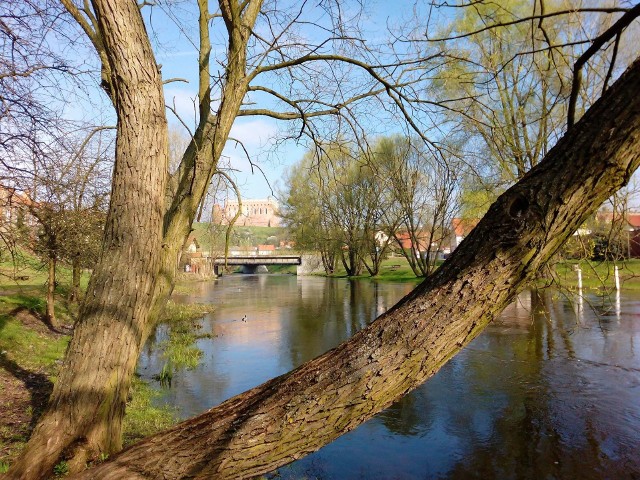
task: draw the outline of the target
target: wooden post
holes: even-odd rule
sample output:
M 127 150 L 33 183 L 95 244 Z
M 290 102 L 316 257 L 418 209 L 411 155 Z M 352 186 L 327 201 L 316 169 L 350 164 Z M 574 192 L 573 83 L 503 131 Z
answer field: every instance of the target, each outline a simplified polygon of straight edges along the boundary
M 576 270 L 577 271 L 578 279 L 578 288 L 581 293 L 582 287 L 582 272 L 580 267 L 578 266 Z
M 619 291 L 620 289 L 619 270 L 618 266 L 616 265 L 614 268 L 615 285 L 616 291 Z

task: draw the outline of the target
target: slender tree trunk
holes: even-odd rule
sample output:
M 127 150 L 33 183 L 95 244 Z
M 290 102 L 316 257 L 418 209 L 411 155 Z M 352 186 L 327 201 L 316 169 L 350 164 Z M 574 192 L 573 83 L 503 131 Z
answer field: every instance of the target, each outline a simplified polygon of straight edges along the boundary
M 81 270 L 80 263 L 78 257 L 74 257 L 72 261 L 72 283 L 71 290 L 69 294 L 69 301 L 73 302 L 77 302 L 79 299 L 80 286 L 81 274 Z
M 55 315 L 55 297 L 56 275 L 56 259 L 55 254 L 49 257 L 48 268 L 48 281 L 47 285 L 46 308 L 46 320 L 51 328 L 57 328 L 57 321 Z
M 291 372 L 228 400 L 205 413 L 130 447 L 110 461 L 84 473 L 79 478 L 119 479 L 152 478 L 246 478 L 264 473 L 317 449 L 365 421 L 426 380 L 484 328 L 602 202 L 627 183 L 640 162 L 640 62 L 636 61 L 632 68 L 610 89 L 549 153 L 545 159 L 494 203 L 487 214 L 444 265 L 393 308 L 347 342 Z
M 162 82 L 137 4 L 128 0 L 94 0 L 100 31 L 111 66 L 110 88 L 118 119 L 115 159 L 110 207 L 106 224 L 102 253 L 90 282 L 66 359 L 52 393 L 48 408 L 8 477 L 21 479 L 48 478 L 54 465 L 64 456 L 73 472 L 85 468 L 86 460 L 101 453 L 110 454 L 121 449 L 121 423 L 130 382 L 139 354 L 139 350 L 149 331 L 147 319 L 160 260 L 168 154 L 167 128 Z

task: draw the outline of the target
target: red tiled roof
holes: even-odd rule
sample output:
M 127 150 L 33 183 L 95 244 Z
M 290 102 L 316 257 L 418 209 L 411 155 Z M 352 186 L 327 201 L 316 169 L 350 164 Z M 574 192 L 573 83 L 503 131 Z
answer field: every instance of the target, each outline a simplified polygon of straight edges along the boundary
M 454 218 L 451 222 L 452 229 L 454 230 L 456 236 L 464 236 L 468 235 L 475 226 L 479 223 L 480 219 L 474 219 Z

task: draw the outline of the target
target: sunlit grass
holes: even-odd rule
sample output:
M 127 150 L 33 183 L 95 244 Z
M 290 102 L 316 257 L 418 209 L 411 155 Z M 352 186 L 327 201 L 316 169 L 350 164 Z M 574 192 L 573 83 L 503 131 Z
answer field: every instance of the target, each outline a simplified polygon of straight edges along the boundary
M 147 436 L 154 434 L 167 428 L 174 424 L 178 421 L 175 409 L 169 406 L 153 406 L 153 400 L 162 394 L 135 376 L 133 381 L 130 393 L 130 399 L 127 404 L 123 427 L 123 441 L 125 446 L 133 443 Z
M 615 289 L 615 267 L 618 266 L 620 283 L 622 289 L 640 289 L 640 259 L 631 259 L 617 262 L 609 261 L 601 261 L 599 262 L 587 260 L 559 262 L 554 265 L 552 271 L 556 273 L 551 278 L 550 285 L 573 289 L 577 289 L 578 285 L 578 275 L 577 268 L 580 268 L 581 272 L 583 288 L 588 289 L 611 290 Z
M 8 313 L 16 303 L 6 301 L 12 297 L 0 297 L 0 352 L 21 367 L 27 370 L 39 370 L 44 368 L 49 375 L 55 375 L 57 363 L 64 355 L 69 341 L 69 336 L 52 337 L 37 332 L 22 325 L 20 321 L 12 317 Z
M 174 371 L 181 369 L 193 369 L 197 367 L 203 355 L 202 351 L 197 346 L 196 341 L 201 338 L 208 337 L 210 335 L 196 333 L 202 324 L 198 320 L 211 311 L 211 305 L 197 304 L 182 304 L 169 301 L 161 321 L 168 326 L 168 338 L 157 345 L 162 352 L 160 356 L 166 360 L 161 370 L 154 378 L 164 386 L 170 386 Z

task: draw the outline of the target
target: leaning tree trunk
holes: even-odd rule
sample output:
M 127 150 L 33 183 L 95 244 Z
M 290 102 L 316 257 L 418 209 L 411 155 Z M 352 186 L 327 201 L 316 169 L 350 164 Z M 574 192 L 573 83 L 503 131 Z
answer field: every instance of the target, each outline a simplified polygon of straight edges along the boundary
M 264 473 L 317 449 L 370 418 L 433 375 L 442 365 L 480 332 L 603 201 L 627 183 L 640 161 L 640 63 L 636 61 L 632 68 L 604 95 L 549 153 L 543 161 L 494 203 L 485 217 L 445 264 L 397 305 L 347 342 L 291 372 L 228 400 L 205 413 L 133 445 L 110 461 L 84 473 L 80 478 L 120 479 L 147 478 L 246 478 Z
M 162 228 L 168 157 L 167 127 L 162 82 L 137 4 L 129 0 L 94 0 L 101 37 L 104 42 L 112 72 L 109 84 L 118 119 L 115 159 L 110 207 L 106 224 L 102 253 L 89 285 L 67 356 L 56 383 L 47 409 L 9 476 L 22 479 L 48 478 L 63 452 L 71 470 L 84 469 L 87 460 L 101 453 L 110 454 L 121 449 L 121 423 L 130 382 L 138 358 L 141 341 L 147 334 L 147 317 L 162 248 Z

